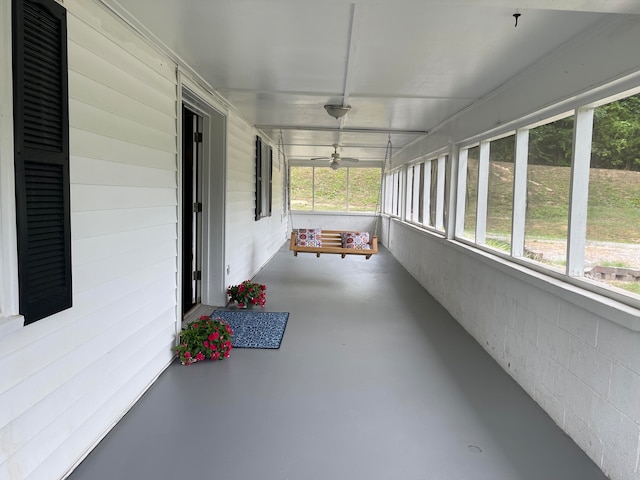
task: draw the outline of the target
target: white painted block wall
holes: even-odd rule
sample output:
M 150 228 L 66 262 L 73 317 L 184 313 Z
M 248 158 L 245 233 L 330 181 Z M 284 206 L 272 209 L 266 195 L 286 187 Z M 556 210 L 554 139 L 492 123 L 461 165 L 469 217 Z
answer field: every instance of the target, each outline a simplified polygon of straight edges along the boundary
M 398 260 L 454 317 L 588 455 L 612 480 L 639 480 L 640 476 L 638 465 L 640 448 L 640 332 L 630 330 L 608 319 L 603 315 L 590 312 L 591 303 L 551 280 L 523 273 L 483 254 L 393 220 L 385 219 L 383 241 Z
M 345 213 L 315 212 L 311 213 L 297 212 L 292 212 L 291 217 L 292 229 L 303 228 L 320 228 L 330 230 L 355 231 L 366 231 L 372 233 L 376 226 L 376 214 L 357 213 L 353 214 Z

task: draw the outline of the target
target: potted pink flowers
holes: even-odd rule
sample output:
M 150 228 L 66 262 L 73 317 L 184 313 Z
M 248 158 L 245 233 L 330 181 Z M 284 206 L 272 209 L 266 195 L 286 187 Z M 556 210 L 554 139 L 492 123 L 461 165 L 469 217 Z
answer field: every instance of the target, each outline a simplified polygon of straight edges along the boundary
M 229 303 L 237 302 L 238 308 L 246 308 L 247 306 L 256 305 L 264 306 L 266 302 L 266 286 L 262 284 L 252 282 L 247 280 L 238 285 L 229 286 L 227 290 L 227 294 L 229 297 Z
M 190 365 L 199 361 L 210 359 L 214 361 L 229 357 L 232 346 L 232 338 L 233 332 L 230 326 L 221 318 L 213 318 L 206 316 L 201 316 L 200 319 L 191 323 L 185 328 L 181 332 L 179 345 L 175 349 L 183 365 Z

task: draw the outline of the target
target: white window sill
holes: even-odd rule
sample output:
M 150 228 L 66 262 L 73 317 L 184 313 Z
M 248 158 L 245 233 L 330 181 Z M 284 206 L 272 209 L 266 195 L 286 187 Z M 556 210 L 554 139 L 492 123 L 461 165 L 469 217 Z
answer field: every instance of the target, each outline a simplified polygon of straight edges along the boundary
M 428 230 L 420 226 L 407 223 L 395 218 L 391 218 L 407 228 L 413 229 L 423 235 L 443 241 L 462 254 L 473 257 L 491 267 L 520 281 L 526 282 L 534 287 L 552 294 L 581 308 L 588 310 L 604 319 L 622 326 L 634 332 L 640 332 L 640 308 L 595 291 L 589 290 L 587 280 L 569 277 L 543 269 L 537 270 L 534 265 L 524 262 L 519 262 L 509 257 L 504 257 L 497 253 L 484 250 L 472 243 L 458 238 L 450 240 L 442 237 L 442 233 Z
M 451 240 L 450 244 L 474 256 L 494 268 L 519 280 L 530 284 L 536 288 L 550 293 L 581 308 L 585 309 L 607 320 L 620 325 L 632 331 L 640 332 L 640 309 L 600 293 L 583 288 L 580 284 L 588 282 L 581 279 L 575 279 L 560 275 L 556 278 L 553 272 L 539 271 L 528 265 L 508 259 L 504 259 L 499 256 L 468 245 L 458 240 Z
M 322 216 L 320 215 L 329 216 L 376 216 L 376 212 L 344 211 L 327 211 L 315 210 L 311 211 L 297 210 L 291 210 L 291 215 L 315 215 Z
M 0 338 L 5 336 L 14 331 L 21 329 L 24 325 L 24 317 L 20 315 L 5 317 L 0 311 Z

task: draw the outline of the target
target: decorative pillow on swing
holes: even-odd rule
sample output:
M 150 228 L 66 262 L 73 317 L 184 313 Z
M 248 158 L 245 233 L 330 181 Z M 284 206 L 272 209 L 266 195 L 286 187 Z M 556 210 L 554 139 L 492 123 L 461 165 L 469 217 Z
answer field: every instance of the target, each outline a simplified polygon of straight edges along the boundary
M 364 250 L 368 250 L 371 248 L 369 244 L 369 232 L 347 232 L 342 234 L 343 240 L 343 248 L 352 249 Z
M 318 247 L 322 247 L 321 229 L 297 229 L 296 234 L 296 246 Z

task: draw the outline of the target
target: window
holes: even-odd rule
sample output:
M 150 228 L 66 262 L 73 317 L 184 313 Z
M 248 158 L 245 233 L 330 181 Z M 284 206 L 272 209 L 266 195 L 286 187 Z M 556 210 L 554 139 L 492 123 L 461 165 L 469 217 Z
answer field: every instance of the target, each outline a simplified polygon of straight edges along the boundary
M 533 126 L 523 126 L 512 135 L 496 140 L 481 140 L 478 146 L 460 149 L 456 221 L 456 236 L 499 251 L 568 277 L 587 277 L 591 281 L 579 283 L 585 288 L 620 299 L 626 297 L 640 298 L 640 94 L 595 106 L 588 105 Z M 432 163 L 431 179 L 436 172 Z M 425 197 L 425 204 L 434 201 Z
M 313 167 L 304 168 L 302 167 L 292 167 L 290 169 L 290 201 L 292 210 L 311 211 L 314 209 L 313 197 L 314 187 L 314 171 Z
M 407 221 L 432 228 L 444 232 L 445 219 L 448 214 L 445 201 L 447 189 L 446 184 L 449 172 L 447 155 L 441 155 L 437 158 L 407 167 L 406 216 Z
M 381 173 L 380 169 L 374 168 L 348 168 L 348 210 L 354 212 L 375 212 L 378 207 L 378 201 L 380 193 L 380 177 Z
M 489 157 L 487 211 L 486 226 L 486 243 L 489 247 L 508 252 L 511 252 L 511 234 L 513 207 L 514 167 L 514 159 L 515 135 L 510 136 L 490 142 Z
M 335 170 L 328 168 L 314 168 L 314 209 L 321 211 L 345 211 L 347 208 L 347 168 Z
M 419 215 L 419 204 L 418 200 L 419 196 L 419 167 L 415 165 L 410 165 L 407 169 L 407 179 L 406 208 L 405 212 L 406 220 L 410 222 L 417 222 Z
M 53 0 L 25 0 L 13 2 L 13 83 L 16 202 L 20 312 L 28 324 L 70 307 L 72 303 L 71 272 L 69 155 L 68 98 L 66 28 L 66 10 Z
M 272 206 L 272 169 L 273 163 L 272 148 L 258 136 L 256 138 L 256 151 L 255 156 L 256 160 L 255 164 L 256 168 L 255 179 L 256 179 L 255 192 L 255 221 L 265 217 L 271 216 Z
M 383 210 L 386 213 L 393 216 L 400 216 L 401 186 L 401 175 L 400 170 L 396 170 L 385 175 L 385 196 Z
M 527 168 L 524 257 L 543 263 L 548 267 L 564 273 L 566 264 L 571 167 L 571 158 L 573 131 L 573 117 L 568 117 L 530 129 L 529 136 L 528 163 Z
M 443 212 L 443 216 L 442 229 L 444 231 L 448 223 L 449 217 L 449 200 L 448 202 L 451 177 L 451 164 L 450 157 L 447 155 L 442 157 L 438 160 L 444 164 L 444 175 L 442 175 L 443 180 L 442 191 Z
M 420 164 L 410 165 L 407 169 L 407 183 L 406 206 L 406 220 L 413 223 L 423 224 L 425 216 L 425 206 L 429 207 L 428 198 L 424 199 L 425 191 L 425 163 L 418 163 Z
M 433 160 L 429 162 L 429 168 L 430 172 L 429 179 L 429 200 L 428 221 L 428 225 L 435 228 L 436 224 L 437 212 L 437 203 L 438 199 L 437 195 L 438 173 L 438 164 L 437 160 Z
M 425 217 L 425 199 L 424 195 L 425 183 L 425 170 L 426 168 L 424 163 L 420 163 L 418 166 L 419 168 L 417 173 L 419 177 L 418 186 L 418 217 L 417 222 L 424 225 Z
M 311 211 L 376 212 L 380 190 L 380 168 L 364 168 L 342 167 L 337 170 L 333 170 L 327 167 L 316 167 L 290 166 L 291 195 L 291 210 Z
M 463 173 L 466 177 L 466 185 L 464 201 L 464 230 L 461 232 L 463 237 L 471 240 L 475 240 L 477 211 L 478 203 L 478 184 L 479 162 L 479 154 L 480 150 L 479 145 L 466 150 L 466 169 Z
M 585 275 L 623 289 L 640 294 L 640 94 L 595 108 L 594 112 L 590 167 L 584 264 Z

